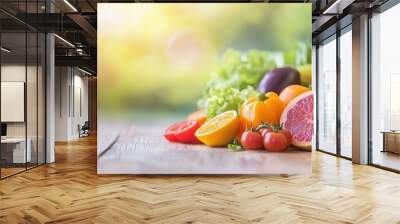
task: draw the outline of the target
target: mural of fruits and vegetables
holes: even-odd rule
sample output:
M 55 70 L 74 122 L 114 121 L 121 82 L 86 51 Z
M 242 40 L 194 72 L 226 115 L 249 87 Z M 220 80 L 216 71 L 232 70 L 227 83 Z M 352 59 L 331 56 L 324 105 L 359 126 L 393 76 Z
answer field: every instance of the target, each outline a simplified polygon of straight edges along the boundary
M 198 100 L 199 110 L 188 115 L 186 121 L 179 121 L 168 127 L 164 134 L 165 139 L 171 142 L 190 144 L 204 144 L 210 147 L 227 147 L 229 151 L 252 150 L 266 150 L 270 152 L 284 152 L 291 146 L 299 149 L 310 150 L 313 133 L 313 112 L 314 100 L 311 88 L 311 68 L 310 49 L 304 53 L 305 62 L 297 67 L 291 66 L 276 67 L 273 59 L 269 58 L 267 53 L 255 50 L 239 55 L 238 51 L 230 50 L 224 55 L 222 68 L 209 82 L 205 88 L 202 98 Z M 245 70 L 253 72 L 242 72 Z
M 297 3 L 172 3 L 160 4 L 154 3 L 114 4 L 100 3 L 98 7 L 98 81 L 98 173 L 106 174 L 305 174 L 311 171 L 311 158 L 310 147 L 313 134 L 313 104 L 311 64 L 312 14 L 311 4 Z

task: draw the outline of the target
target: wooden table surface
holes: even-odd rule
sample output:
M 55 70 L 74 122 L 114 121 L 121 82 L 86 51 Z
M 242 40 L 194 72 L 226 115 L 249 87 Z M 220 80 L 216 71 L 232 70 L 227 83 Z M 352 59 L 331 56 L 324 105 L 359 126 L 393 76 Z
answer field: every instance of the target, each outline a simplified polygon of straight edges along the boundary
M 175 143 L 170 143 L 163 138 L 163 133 L 166 128 L 166 125 L 131 124 L 121 130 L 116 141 L 107 140 L 114 143 L 106 150 L 104 146 L 99 146 L 100 150 L 98 161 L 98 173 L 101 174 L 311 174 L 311 153 L 306 151 L 291 149 L 283 153 L 272 153 L 264 150 L 232 152 L 225 148 L 213 148 L 203 145 L 191 145 Z M 106 132 L 99 132 L 99 137 L 104 136 L 111 136 Z M 116 129 L 112 129 L 114 133 Z

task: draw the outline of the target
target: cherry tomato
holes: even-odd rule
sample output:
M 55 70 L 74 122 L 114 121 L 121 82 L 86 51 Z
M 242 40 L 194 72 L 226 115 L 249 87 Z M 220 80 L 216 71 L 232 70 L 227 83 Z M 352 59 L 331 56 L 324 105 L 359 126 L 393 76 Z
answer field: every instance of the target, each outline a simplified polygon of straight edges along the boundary
M 263 147 L 263 138 L 260 133 L 251 131 L 246 131 L 242 134 L 241 139 L 241 143 L 244 149 L 249 150 L 262 149 Z
M 196 138 L 195 133 L 197 130 L 201 125 L 198 121 L 184 121 L 179 127 L 175 135 L 178 141 L 183 143 L 194 144 L 198 144 L 202 143 Z
M 176 137 L 176 133 L 182 124 L 186 122 L 178 122 L 168 127 L 164 134 L 164 137 L 169 141 L 174 142 L 178 142 L 178 139 Z
M 289 131 L 285 129 L 281 129 L 279 132 L 285 135 L 287 140 L 287 144 L 288 146 L 290 145 L 292 140 L 292 136 L 290 132 Z
M 266 137 L 265 136 L 267 133 L 272 131 L 272 129 L 270 128 L 263 128 L 259 131 L 262 137 Z
M 282 152 L 286 150 L 288 145 L 288 142 L 286 137 L 283 133 L 275 132 L 269 132 L 265 135 L 264 140 L 264 148 L 269 151 L 274 152 Z

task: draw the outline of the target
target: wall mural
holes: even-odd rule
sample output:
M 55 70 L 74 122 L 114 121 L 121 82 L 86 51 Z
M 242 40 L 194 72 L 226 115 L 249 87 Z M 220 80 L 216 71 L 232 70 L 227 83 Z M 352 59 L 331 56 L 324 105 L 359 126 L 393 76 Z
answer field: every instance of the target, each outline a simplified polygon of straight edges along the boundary
M 182 3 L 160 4 L 151 3 L 117 4 L 98 4 L 98 174 L 294 174 L 311 172 L 311 144 L 314 133 L 314 99 L 311 82 L 311 4 L 221 3 Z

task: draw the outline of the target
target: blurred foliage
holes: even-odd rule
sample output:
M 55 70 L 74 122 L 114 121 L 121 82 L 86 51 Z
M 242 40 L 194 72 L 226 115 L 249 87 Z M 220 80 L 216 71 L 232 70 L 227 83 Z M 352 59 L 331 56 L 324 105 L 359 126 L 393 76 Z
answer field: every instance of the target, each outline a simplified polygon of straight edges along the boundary
M 301 43 L 297 43 L 295 48 L 294 46 L 292 50 L 291 50 L 284 52 L 283 57 L 284 55 L 284 64 L 287 66 L 298 67 L 302 65 L 309 64 L 311 64 L 312 56 L 312 48 L 310 44 Z
M 306 46 L 311 46 L 311 4 L 270 4 L 254 3 L 234 4 L 214 3 L 210 4 L 204 3 L 154 4 L 99 4 L 98 11 L 98 84 L 99 110 L 126 111 L 138 108 L 147 108 L 156 110 L 187 111 L 196 109 L 197 100 L 201 98 L 200 105 L 213 104 L 205 101 L 204 94 L 209 95 L 220 86 L 211 90 L 210 86 L 216 76 L 225 81 L 220 94 L 224 92 L 232 94 L 232 98 L 242 97 L 251 93 L 251 89 L 264 73 L 273 66 L 272 58 L 276 61 L 278 66 L 287 59 L 284 52 L 299 51 L 298 43 L 302 43 Z M 221 105 L 216 104 L 215 114 Z M 235 86 L 228 87 L 229 82 Z M 239 52 L 248 52 L 243 55 Z M 233 105 L 223 105 L 229 107 Z
M 232 49 L 229 49 L 223 56 L 218 72 L 211 77 L 204 91 L 202 97 L 198 102 L 198 106 L 201 108 L 206 109 L 208 117 L 213 117 L 218 114 L 228 110 L 239 110 L 240 107 L 245 100 L 256 93 L 255 90 L 263 76 L 272 69 L 276 67 L 276 64 L 273 58 L 265 51 L 251 50 L 245 53 L 240 52 Z

